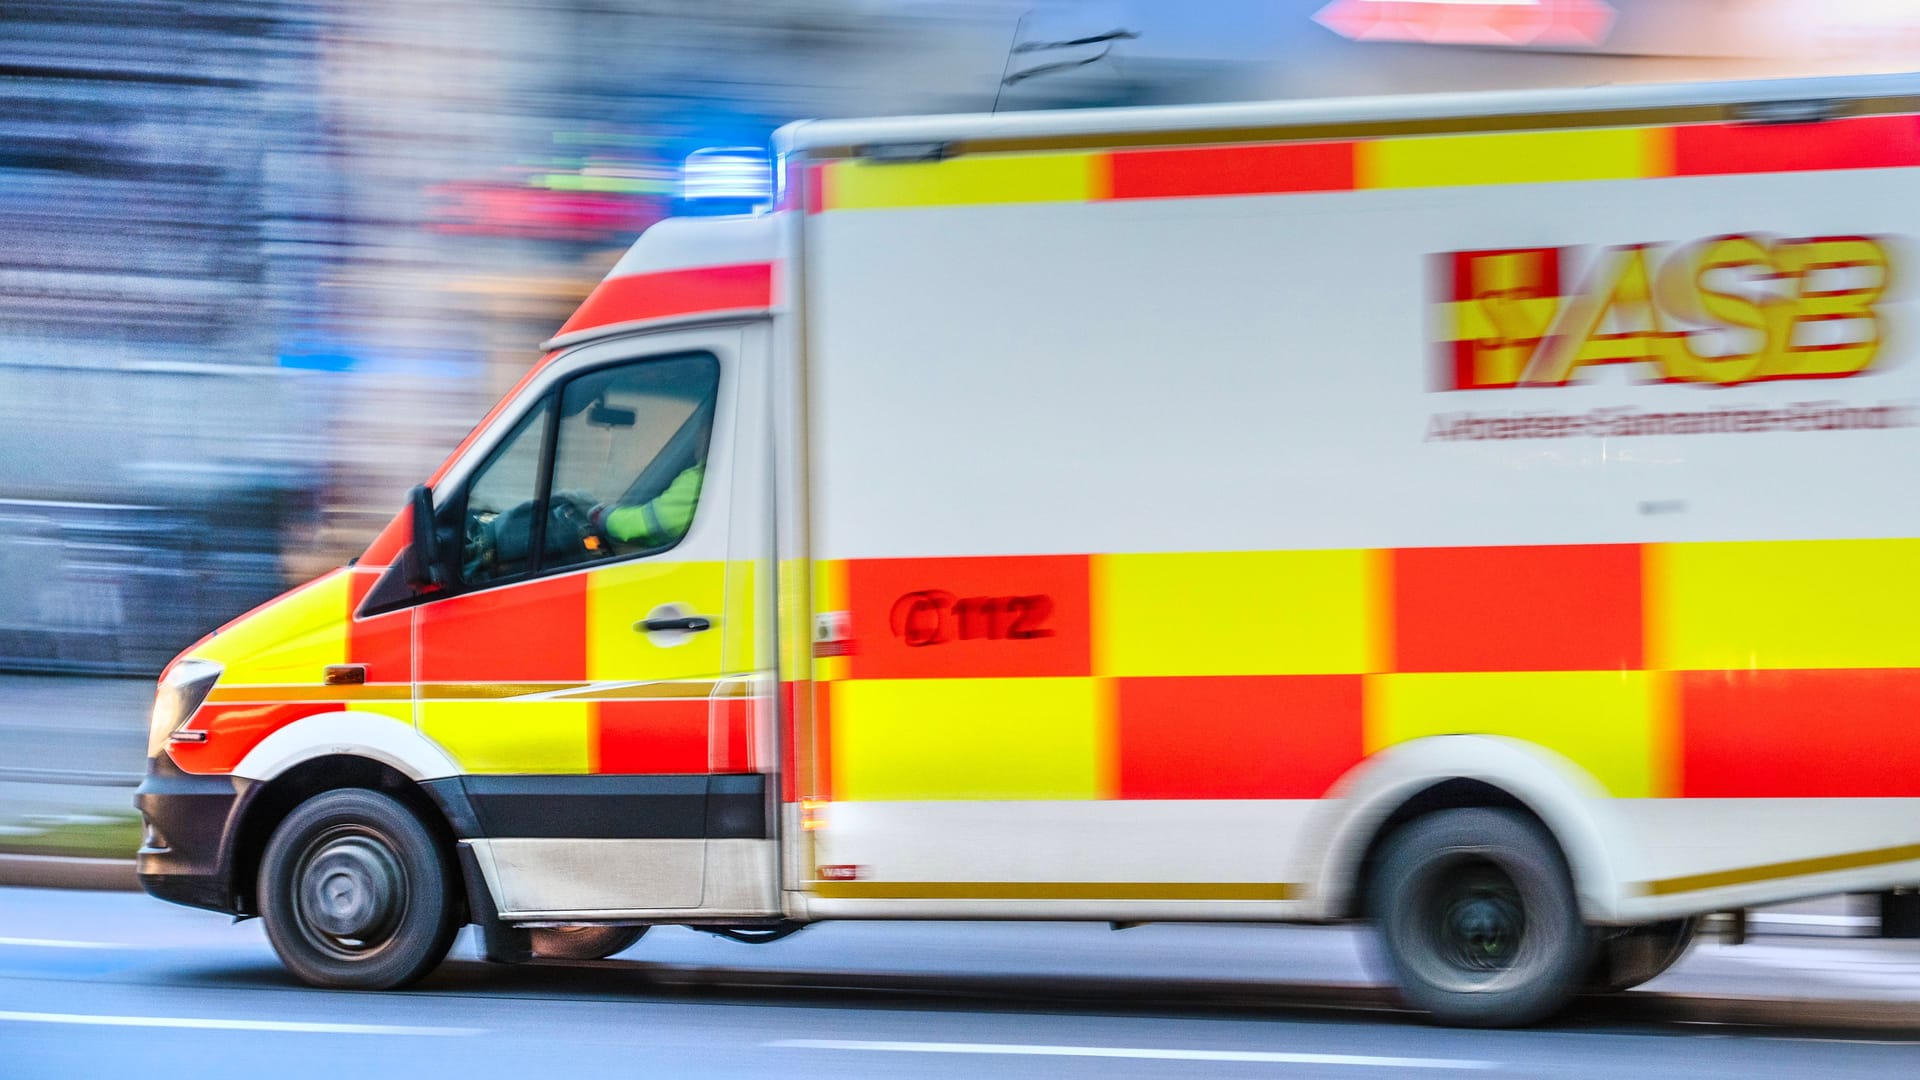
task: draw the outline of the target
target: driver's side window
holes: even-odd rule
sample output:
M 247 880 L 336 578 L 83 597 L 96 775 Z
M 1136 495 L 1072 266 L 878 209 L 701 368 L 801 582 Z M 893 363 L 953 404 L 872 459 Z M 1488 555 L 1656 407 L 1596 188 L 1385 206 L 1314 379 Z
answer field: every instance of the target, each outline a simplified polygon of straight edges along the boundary
M 675 546 L 689 531 L 704 483 L 718 389 L 719 363 L 710 353 L 692 353 L 616 365 L 579 374 L 545 397 L 480 468 L 468 488 L 462 518 L 462 584 L 468 587 L 619 556 L 656 553 Z
M 478 585 L 531 570 L 530 543 L 551 409 L 545 400 L 518 425 L 488 460 L 468 487 L 463 516 L 461 580 L 467 585 Z
M 590 531 L 580 543 L 548 548 L 545 565 L 568 565 L 640 552 L 660 552 L 677 544 L 690 529 L 704 480 L 717 396 L 718 362 L 711 354 L 697 353 L 618 366 L 584 374 L 567 383 L 561 394 L 552 491 L 556 522 L 569 508 L 589 523 Z

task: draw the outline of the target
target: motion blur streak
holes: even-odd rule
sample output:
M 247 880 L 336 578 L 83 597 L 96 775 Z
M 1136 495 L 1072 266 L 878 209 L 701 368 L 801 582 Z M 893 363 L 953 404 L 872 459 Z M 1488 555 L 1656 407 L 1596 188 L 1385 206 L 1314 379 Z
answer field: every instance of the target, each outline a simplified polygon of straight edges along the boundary
M 516 384 L 639 232 L 705 194 L 752 209 L 770 132 L 797 119 L 1822 75 L 1905 69 L 1920 52 L 1920 7 L 1909 0 L 1601 0 L 1399 4 L 1314 0 L 326 0 L 5 0 L 0 12 L 0 882 L 50 856 L 77 862 L 93 882 L 128 879 L 153 679 L 172 655 L 243 611 L 351 560 L 501 394 Z M 1885 675 L 1835 676 L 1819 653 L 1835 639 L 1801 633 L 1833 595 L 1791 593 L 1765 570 L 1807 548 L 1674 548 L 1575 552 L 1580 588 L 1612 589 L 1617 620 L 1560 635 L 1548 591 L 1515 589 L 1545 630 L 1503 662 L 1566 666 L 1556 650 L 1614 648 L 1580 662 L 1637 677 L 1733 627 L 1769 627 L 1769 662 L 1715 655 L 1699 663 L 1740 676 L 1677 676 L 1617 784 L 1637 792 L 1664 775 L 1698 797 L 1911 794 L 1910 759 L 1836 739 L 1768 771 L 1804 738 L 1793 719 L 1847 706 L 1903 718 L 1920 694 L 1911 656 L 1879 657 Z M 278 1040 L 283 1034 L 469 1036 L 413 997 L 380 1000 L 422 1026 L 341 1023 L 337 998 L 283 993 L 282 1019 L 143 1015 L 159 997 L 209 981 L 243 1014 L 272 960 L 257 934 L 123 895 L 7 889 L 1 897 L 0 1043 L 110 1056 L 139 1038 Z M 1115 793 L 1073 774 L 1086 805 L 1155 799 L 1315 797 L 1367 747 L 1365 630 L 1318 622 L 1296 651 L 1340 662 L 1267 673 L 1131 671 L 1116 692 Z M 1343 143 L 963 155 L 937 168 L 838 161 L 820 213 L 952 197 L 1137 200 L 1244 195 L 1337 192 L 1437 174 L 1449 145 L 1480 167 L 1488 142 L 1427 143 L 1388 159 Z M 1905 116 L 1820 125 L 1694 125 L 1652 154 L 1637 140 L 1505 142 L 1514 171 L 1540 164 L 1640 176 L 1909 167 L 1920 161 L 1920 128 Z M 892 1061 L 889 1051 L 1002 1055 L 996 1066 L 1058 1069 L 1046 1056 L 1339 1065 L 1429 1059 L 1139 1047 L 1181 1020 L 1122 1031 L 988 1016 L 943 1027 L 960 1042 L 770 1042 L 776 1032 L 696 1018 L 699 1053 L 728 1038 Z M 1622 434 L 1912 426 L 1911 402 L 1832 410 L 1511 413 L 1498 401 L 1479 412 L 1434 413 L 1427 437 L 1467 453 L 1524 436 L 1545 455 Z M 557 713 L 595 718 L 568 755 L 637 771 L 642 732 L 672 732 L 676 768 L 759 761 L 747 700 L 717 694 L 707 729 L 698 699 L 544 702 Z M 1335 8 L 1430 8 L 1511 21 L 1546 6 L 1607 16 L 1590 38 L 1479 34 L 1477 48 L 1348 40 L 1314 18 Z M 1458 582 L 1510 581 L 1525 552 L 1369 553 L 1300 577 L 1322 593 L 1387 585 L 1407 613 L 1442 611 Z M 581 308 L 585 326 L 774 302 L 781 280 L 763 264 L 741 273 L 617 284 Z M 297 659 L 373 669 L 349 694 L 410 696 L 404 617 L 360 622 Z M 1452 674 L 1490 670 L 1452 607 L 1395 640 L 1401 703 Z M 882 693 L 939 691 L 963 667 L 904 644 L 836 660 Z M 1231 705 L 1250 696 L 1336 719 L 1320 737 L 1275 731 L 1290 772 L 1261 772 Z M 1093 625 L 1084 620 L 1003 678 L 1085 677 L 1062 701 L 1093 715 Z M 1543 286 L 1527 311 L 1576 299 L 1555 286 L 1601 253 L 1569 247 L 1507 253 L 1480 269 Z M 1459 385 L 1517 386 L 1537 339 L 1461 333 Z M 1841 958 L 1822 976 L 1794 948 L 1739 961 L 1911 994 L 1920 965 Z M 937 598 L 860 565 L 844 568 L 861 607 L 910 595 L 902 627 L 923 633 Z M 1607 632 L 1638 624 L 1643 565 L 1678 583 L 1663 644 Z M 557 991 L 522 1023 L 545 1064 L 554 1030 L 630 1031 L 580 1017 Z M 899 791 L 902 770 L 860 752 L 858 687 L 840 785 Z M 1853 594 L 1880 603 L 1898 552 L 1844 541 Z M 1049 595 L 1091 612 L 1092 564 L 1029 560 Z M 1110 600 L 1205 564 L 1102 562 Z M 1475 284 L 1476 252 L 1458 251 L 1460 326 L 1514 315 Z M 949 980 L 981 949 L 963 933 L 950 951 L 881 935 L 876 956 L 936 957 Z M 977 972 L 1003 981 L 1018 956 L 1060 956 L 1066 930 L 1038 929 Z M 1118 662 L 1182 659 L 1158 630 L 1102 646 Z M 450 985 L 545 993 L 542 970 L 474 976 L 472 964 Z M 1114 970 L 1163 979 L 1195 946 L 1180 938 Z M 359 603 L 379 573 L 365 564 L 329 586 L 330 613 Z M 1043 590 L 1006 595 L 971 586 L 949 599 L 1009 615 Z M 0 1064 L 28 1075 L 97 1075 L 98 1057 Z M 949 708 L 980 748 L 1027 733 Z M 307 706 L 213 699 L 268 726 Z M 1755 917 L 1849 927 L 1870 917 L 1836 909 Z M 433 1044 L 475 1050 L 472 1076 L 505 1073 L 488 1042 Z M 210 978 L 191 954 L 218 945 L 239 973 Z M 1425 1036 L 1393 1031 L 1361 1045 L 1438 1050 Z M 1854 618 L 1849 648 L 1904 639 Z M 863 1018 L 849 1036 L 933 1034 Z M 682 172 L 688 161 L 720 166 L 705 189 Z M 817 1010 L 799 1008 L 794 1033 L 819 1033 Z M 1772 968 L 1726 998 L 1781 982 Z M 1874 743 L 1905 746 L 1891 719 Z
M 523 5 L 502 0 L 23 0 L 0 9 L 0 237 L 0 576 L 23 585 L 0 592 L 0 667 L 148 674 L 207 628 L 358 553 L 401 498 L 500 394 L 638 231 L 681 205 L 681 165 L 690 158 L 762 168 L 744 153 L 793 117 L 973 110 L 1196 102 L 1349 93 L 1825 73 L 1889 66 L 1920 27 L 1904 6 L 1858 0 L 1804 13 L 1785 4 L 1621 3 L 1604 47 L 1567 53 L 1354 44 L 1314 24 L 1314 0 L 1236 0 L 1199 11 L 1165 0 L 1085 5 L 980 0 L 935 6 L 824 0 Z M 1069 42 L 1124 26 L 1138 38 L 1009 57 L 1010 42 Z M 1059 69 L 995 86 L 1039 57 Z

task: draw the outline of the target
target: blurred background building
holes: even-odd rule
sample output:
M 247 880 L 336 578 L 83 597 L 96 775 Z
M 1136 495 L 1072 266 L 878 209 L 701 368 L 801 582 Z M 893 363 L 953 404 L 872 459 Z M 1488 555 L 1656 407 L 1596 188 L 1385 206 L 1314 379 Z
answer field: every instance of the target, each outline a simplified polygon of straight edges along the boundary
M 204 631 L 294 582 L 355 555 L 416 483 L 534 358 L 537 347 L 640 229 L 675 208 L 677 164 L 700 146 L 762 143 L 777 124 L 804 116 L 1070 107 L 1901 70 L 1920 60 L 1920 5 L 1906 0 L 1273 0 L 1033 2 L 865 0 L 12 0 L 0 6 L 0 582 L 0 668 L 149 673 Z M 1118 29 L 1139 35 L 1113 42 L 1033 49 Z

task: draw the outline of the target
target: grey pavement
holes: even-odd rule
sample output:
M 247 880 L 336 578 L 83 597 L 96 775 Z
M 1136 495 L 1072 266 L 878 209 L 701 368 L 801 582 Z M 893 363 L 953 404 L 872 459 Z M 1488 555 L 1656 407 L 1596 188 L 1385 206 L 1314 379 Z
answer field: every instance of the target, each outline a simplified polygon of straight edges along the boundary
M 1403 1074 L 1520 1077 L 1898 1077 L 1920 1071 L 1920 949 L 1906 943 L 1800 940 L 1734 947 L 1704 946 L 1631 1000 L 1650 1006 L 1636 1009 L 1589 1003 L 1555 1025 L 1515 1033 L 1436 1030 L 1381 1004 L 1360 932 L 1339 928 L 1153 925 L 1114 933 L 1102 926 L 1047 924 L 826 924 L 771 945 L 740 945 L 681 929 L 655 930 L 621 959 L 589 965 L 491 966 L 474 961 L 469 943 L 419 988 L 397 993 L 329 993 L 302 988 L 280 969 L 256 922 L 240 923 L 127 894 L 0 889 L 0 1077 L 380 1077 L 407 1074 L 489 1077 L 700 1076 L 1368 1077 Z M 1912 1009 L 1912 1027 L 1850 1031 L 1685 1022 L 1658 1005 L 1698 993 L 1761 998 L 1789 994 Z M 1216 982 L 1303 988 L 1270 1001 L 1188 997 L 1182 989 Z M 1073 980 L 1080 990 L 1067 998 L 1033 991 L 1046 980 Z M 886 989 L 886 976 L 919 976 L 916 990 Z M 1312 1008 L 1315 994 L 1361 1007 Z

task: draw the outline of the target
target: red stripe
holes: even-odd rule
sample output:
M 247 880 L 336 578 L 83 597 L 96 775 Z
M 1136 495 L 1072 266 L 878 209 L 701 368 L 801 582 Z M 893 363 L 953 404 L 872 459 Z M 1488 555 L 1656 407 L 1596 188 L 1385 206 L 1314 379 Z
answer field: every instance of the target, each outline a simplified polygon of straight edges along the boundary
M 383 527 L 357 561 L 355 565 L 378 569 L 389 565 L 409 544 L 411 515 L 408 509 L 404 508 Z M 439 471 L 443 473 L 448 466 L 443 464 Z
M 1121 199 L 1240 195 L 1352 190 L 1355 186 L 1354 143 L 1308 143 L 1275 145 L 1127 151 L 1110 154 L 1110 198 Z
M 597 702 L 593 772 L 605 774 L 705 774 L 709 772 L 710 704 L 706 698 Z
M 813 772 L 811 790 L 801 796 L 830 800 L 834 799 L 832 757 L 833 735 L 832 710 L 832 683 L 813 682 L 805 685 L 812 690 L 812 716 L 813 745 L 805 751 L 813 755 Z
M 1086 676 L 1091 673 L 1090 562 L 1086 556 L 989 556 L 854 560 L 848 567 L 848 590 L 852 634 L 851 677 L 890 678 Z
M 1813 124 L 1742 125 L 1714 124 L 1674 128 L 1674 175 L 1703 175 L 1920 166 L 1920 116 L 1908 115 L 1846 119 Z
M 558 332 L 562 335 L 604 325 L 712 311 L 771 307 L 772 263 L 764 262 L 705 267 L 612 277 L 599 284 Z
M 343 616 L 347 621 L 347 662 L 367 665 L 366 682 L 409 682 L 412 678 L 411 655 L 411 610 L 404 609 L 362 619 L 350 617 L 383 572 L 380 568 L 350 570 L 348 608 Z
M 1362 675 L 1127 678 L 1117 680 L 1118 799 L 1192 799 L 1319 798 L 1349 769 L 1362 759 Z
M 1920 741 L 1913 738 L 1913 718 L 1920 713 L 1920 669 L 1884 670 L 1749 670 L 1687 672 L 1679 674 L 1682 741 L 1682 796 L 1696 798 L 1733 797 L 1820 798 L 1857 797 L 1907 798 L 1920 796 Z
M 204 705 L 186 727 L 191 730 L 208 732 L 209 738 L 203 743 L 178 742 L 167 744 L 167 754 L 183 771 L 197 775 L 229 774 L 250 751 L 273 732 L 307 716 L 340 711 L 344 706 L 338 702 L 297 702 L 281 704 L 262 704 Z
M 447 598 L 419 607 L 420 679 L 424 682 L 532 682 L 582 680 L 586 674 L 586 574 L 569 574 Z
M 804 208 L 806 214 L 816 214 L 823 213 L 827 204 L 827 189 L 829 173 L 823 166 L 809 166 L 805 171 L 804 190 Z
M 1393 552 L 1394 670 L 1409 672 L 1468 672 L 1641 669 L 1643 663 L 1641 553 L 1638 545 L 1567 546 L 1400 549 Z
M 723 698 L 714 703 L 721 734 L 716 748 L 721 755 L 712 765 L 712 771 L 719 773 L 741 773 L 754 771 L 751 742 L 755 716 L 763 703 L 761 698 Z
M 797 784 L 797 770 L 800 762 L 799 741 L 799 718 L 803 700 L 811 697 L 812 683 L 808 681 L 782 681 L 781 691 L 783 708 L 780 722 L 783 734 L 780 759 L 781 779 L 781 797 L 783 802 L 793 802 L 798 799 Z

